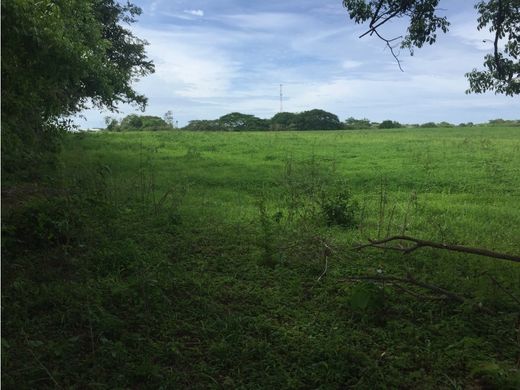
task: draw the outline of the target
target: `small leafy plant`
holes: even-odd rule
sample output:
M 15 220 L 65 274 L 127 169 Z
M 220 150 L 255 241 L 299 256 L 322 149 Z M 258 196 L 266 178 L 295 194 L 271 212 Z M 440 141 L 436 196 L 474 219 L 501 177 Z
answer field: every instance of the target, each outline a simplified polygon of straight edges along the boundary
M 353 200 L 350 191 L 343 189 L 339 191 L 330 193 L 324 192 L 322 193 L 322 197 L 320 205 L 323 215 L 328 226 L 339 226 L 347 228 L 352 228 L 356 227 L 358 223 L 357 212 L 359 208 L 357 202 Z

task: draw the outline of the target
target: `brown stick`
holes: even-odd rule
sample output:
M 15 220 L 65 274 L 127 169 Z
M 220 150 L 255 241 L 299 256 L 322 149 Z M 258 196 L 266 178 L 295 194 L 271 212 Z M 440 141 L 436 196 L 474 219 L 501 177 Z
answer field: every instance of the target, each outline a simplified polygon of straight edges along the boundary
M 518 298 L 514 295 L 508 290 L 493 276 L 489 274 L 487 274 L 487 275 L 492 282 L 512 299 L 519 305 L 520 305 L 520 299 Z
M 444 289 L 440 287 L 424 283 L 416 280 L 410 277 L 409 278 L 405 278 L 390 276 L 383 276 L 375 275 L 371 276 L 361 275 L 359 276 L 352 276 L 342 279 L 343 281 L 358 280 L 367 280 L 379 282 L 395 282 L 414 285 L 434 292 L 445 296 L 460 303 L 465 302 L 465 299 L 458 295 L 450 291 Z
M 468 300 L 457 294 L 440 287 L 422 282 L 418 281 L 409 275 L 407 278 L 396 277 L 392 276 L 385 276 L 375 275 L 371 276 L 361 275 L 359 276 L 352 276 L 342 279 L 342 281 L 363 280 L 369 280 L 377 282 L 387 282 L 394 283 L 395 286 L 402 289 L 402 287 L 395 283 L 411 284 L 431 291 L 441 295 L 444 295 L 445 297 L 460 303 L 464 303 Z M 489 314 L 494 314 L 494 312 L 488 308 L 480 305 L 479 304 L 478 309 L 485 312 Z M 432 297 L 424 297 L 430 299 Z M 406 292 L 410 292 L 409 290 Z
M 428 247 L 453 251 L 458 252 L 474 254 L 488 257 L 516 262 L 520 262 L 520 256 L 501 253 L 481 248 L 468 247 L 460 245 L 440 243 L 426 240 L 419 239 L 403 235 L 397 235 L 378 240 L 369 240 L 369 243 L 356 246 L 351 249 L 359 250 L 368 247 L 374 247 L 382 249 L 398 250 L 406 254 L 410 253 L 422 247 Z M 415 245 L 407 247 L 395 246 L 388 246 L 383 244 L 396 240 L 413 242 Z

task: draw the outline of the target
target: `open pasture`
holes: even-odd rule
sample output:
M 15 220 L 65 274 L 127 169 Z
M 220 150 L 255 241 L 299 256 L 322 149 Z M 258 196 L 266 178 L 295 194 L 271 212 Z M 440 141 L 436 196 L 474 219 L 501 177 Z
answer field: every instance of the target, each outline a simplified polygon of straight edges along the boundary
M 473 255 L 425 248 L 409 254 L 368 248 L 358 252 L 351 249 L 356 243 L 401 233 L 420 238 L 520 255 L 520 129 L 476 127 L 472 128 L 347 131 L 210 133 L 204 132 L 82 133 L 68 136 L 62 156 L 61 176 L 52 178 L 53 196 L 29 198 L 24 206 L 10 211 L 17 224 L 5 239 L 23 239 L 24 224 L 36 223 L 29 215 L 35 215 L 42 228 L 33 235 L 53 233 L 52 246 L 32 238 L 34 246 L 4 262 L 3 307 L 17 307 L 5 321 L 4 384 L 72 387 L 78 383 L 143 388 L 486 388 L 514 388 L 518 385 L 519 331 L 520 264 Z M 408 278 L 448 290 L 463 301 L 415 285 L 357 279 L 361 276 Z

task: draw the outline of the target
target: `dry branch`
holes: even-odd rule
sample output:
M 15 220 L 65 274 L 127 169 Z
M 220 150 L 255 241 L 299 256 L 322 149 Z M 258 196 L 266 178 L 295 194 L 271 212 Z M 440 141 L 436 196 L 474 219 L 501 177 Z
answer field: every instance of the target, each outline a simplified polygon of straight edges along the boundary
M 409 284 L 429 290 L 433 292 L 444 296 L 460 303 L 466 302 L 464 298 L 452 292 L 440 287 L 418 281 L 415 279 L 410 277 L 406 278 L 391 276 L 385 276 L 375 275 L 371 276 L 363 275 L 358 276 L 352 276 L 342 279 L 344 281 L 348 281 L 357 280 L 355 281 L 365 280 L 377 282 L 384 282 Z
M 360 281 L 364 280 L 385 283 L 389 283 L 398 288 L 419 298 L 431 299 L 435 299 L 435 297 L 429 297 L 421 295 L 404 288 L 401 284 L 406 284 L 416 286 L 440 295 L 447 299 L 449 299 L 461 303 L 465 303 L 469 301 L 467 299 L 453 292 L 447 290 L 441 287 L 419 281 L 410 276 L 406 278 L 391 276 L 371 275 L 373 276 L 362 275 L 357 276 L 350 276 L 341 280 L 344 281 Z M 478 305 L 478 309 L 489 314 L 494 314 L 494 312 L 488 308 Z
M 408 254 L 422 247 L 429 247 L 439 249 L 443 249 L 452 251 L 479 255 L 488 257 L 516 262 L 520 262 L 520 256 L 513 255 L 492 251 L 487 249 L 468 247 L 460 245 L 440 243 L 426 240 L 418 239 L 413 237 L 402 235 L 397 235 L 378 240 L 373 240 L 369 239 L 369 243 L 356 246 L 351 249 L 359 250 L 368 247 L 374 247 L 382 249 L 387 249 L 400 251 L 406 254 Z M 405 241 L 412 242 L 416 245 L 410 246 L 394 246 L 384 245 L 392 241 Z

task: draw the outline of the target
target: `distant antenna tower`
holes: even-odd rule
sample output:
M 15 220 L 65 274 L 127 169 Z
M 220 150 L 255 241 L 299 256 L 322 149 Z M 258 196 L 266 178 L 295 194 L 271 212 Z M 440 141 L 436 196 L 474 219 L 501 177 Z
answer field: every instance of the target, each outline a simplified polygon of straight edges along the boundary
M 283 112 L 283 84 L 280 84 L 280 112 Z

